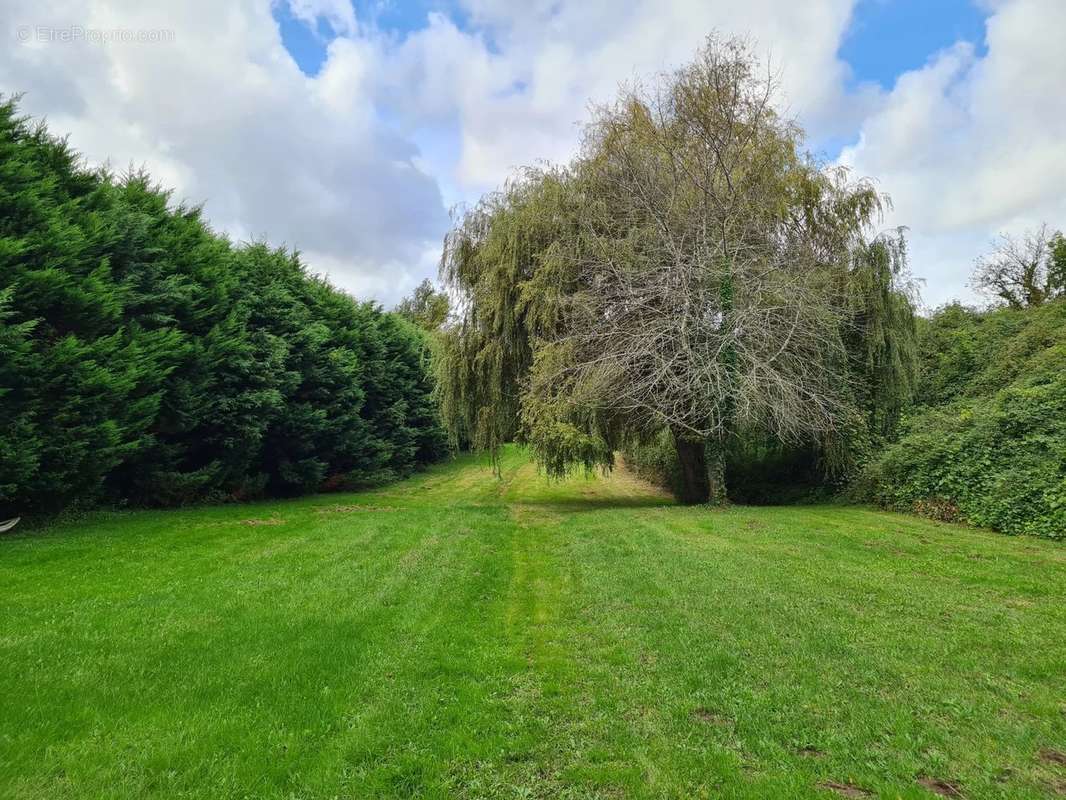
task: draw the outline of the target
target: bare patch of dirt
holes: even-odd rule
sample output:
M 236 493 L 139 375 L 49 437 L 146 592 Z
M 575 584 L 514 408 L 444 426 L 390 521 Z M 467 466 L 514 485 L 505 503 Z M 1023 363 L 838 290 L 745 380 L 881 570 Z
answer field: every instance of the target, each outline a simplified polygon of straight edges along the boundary
M 883 551 L 898 557 L 906 556 L 909 554 L 902 549 L 876 540 L 872 540 L 864 542 L 864 547 L 868 549 Z
M 943 797 L 954 798 L 965 798 L 959 786 L 951 782 L 926 776 L 918 777 L 917 783 L 924 788 L 933 793 Z
M 941 522 L 962 522 L 963 518 L 960 510 L 953 502 L 947 499 L 938 497 L 918 501 L 913 504 L 913 511 L 917 514 Z
M 696 719 L 710 725 L 727 726 L 732 724 L 732 720 L 709 709 L 700 707 L 694 710 L 693 715 Z
M 870 790 L 847 783 L 842 783 L 830 781 L 825 781 L 817 784 L 818 788 L 825 790 L 831 791 L 841 796 L 849 798 L 862 798 L 873 797 L 874 793 Z
M 330 513 L 345 513 L 368 512 L 391 512 L 399 510 L 395 507 L 389 506 L 383 506 L 352 504 L 354 505 L 341 505 L 325 507 L 316 509 L 317 513 L 325 514 Z
M 826 755 L 825 751 L 813 746 L 803 746 L 795 751 L 797 755 L 809 758 L 820 758 Z
M 285 524 L 285 520 L 277 517 L 270 517 L 272 518 L 248 519 L 242 520 L 240 524 L 248 526 L 275 526 Z
M 1047 782 L 1048 789 L 1053 793 L 1060 796 L 1066 796 L 1066 780 L 1062 779 L 1055 779 L 1055 780 Z
M 1038 758 L 1046 763 L 1066 766 L 1066 753 L 1052 748 L 1041 748 L 1038 753 Z

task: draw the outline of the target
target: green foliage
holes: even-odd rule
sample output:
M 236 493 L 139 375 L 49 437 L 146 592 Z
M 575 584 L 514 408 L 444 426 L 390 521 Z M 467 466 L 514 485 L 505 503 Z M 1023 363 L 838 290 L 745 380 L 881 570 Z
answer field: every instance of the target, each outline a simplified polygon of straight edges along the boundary
M 395 313 L 428 332 L 439 331 L 447 322 L 450 315 L 451 305 L 448 295 L 443 291 L 438 291 L 429 280 L 425 279 L 415 289 L 411 296 L 403 299 L 394 309 Z
M 834 478 L 826 467 L 824 452 L 813 443 L 807 447 L 787 445 L 757 431 L 733 437 L 724 455 L 724 477 L 728 501 L 737 503 L 763 505 L 774 505 L 804 503 L 829 498 L 839 487 L 841 478 Z M 676 494 L 682 490 L 681 470 L 674 442 L 668 430 L 661 429 L 651 436 L 626 442 L 622 451 L 625 465 L 641 477 Z M 711 460 L 713 455 L 708 448 L 707 459 Z
M 370 304 L 361 304 L 307 273 L 296 254 L 258 244 L 236 247 L 209 229 L 198 209 L 172 205 L 169 194 L 138 172 L 119 177 L 84 169 L 69 145 L 17 116 L 14 101 L 0 104 L 0 509 L 19 513 L 101 502 L 170 505 L 205 499 L 293 493 L 380 482 L 404 474 L 444 453 L 443 433 L 436 420 L 423 331 Z
M 885 505 L 969 522 L 1007 532 L 1066 539 L 1066 302 L 1055 302 L 1036 308 L 974 312 L 957 305 L 947 306 L 922 325 L 922 376 L 918 406 L 907 415 L 901 438 L 874 459 L 860 483 L 862 493 Z
M 1056 232 L 1052 237 L 1049 244 L 1050 258 L 1049 256 L 1048 276 L 1049 294 L 1055 297 L 1066 297 L 1066 237 L 1060 232 Z
M 666 428 L 660 428 L 652 434 L 644 437 L 635 437 L 625 443 L 622 453 L 625 466 L 643 479 L 666 489 L 675 495 L 683 490 L 680 465 L 672 436 Z
M 1066 303 L 1056 302 L 1041 308 L 1024 310 L 1007 308 L 978 312 L 956 304 L 945 306 L 930 319 L 921 321 L 920 362 L 921 378 L 916 398 L 918 406 L 927 406 L 962 398 L 977 398 L 994 392 L 1025 376 L 1045 351 L 1066 341 Z
M 906 242 L 901 229 L 892 236 L 883 236 L 857 248 L 853 264 L 847 276 L 851 313 L 846 323 L 845 337 L 848 342 L 851 359 L 852 386 L 857 406 L 865 418 L 865 432 L 876 441 L 890 440 L 894 435 L 902 413 L 912 400 L 916 387 L 918 364 L 918 341 L 916 308 L 916 291 L 910 281 L 906 260 Z
M 573 229 L 576 221 L 564 211 L 571 200 L 566 172 L 556 170 L 530 171 L 482 200 L 447 238 L 442 274 L 446 281 L 461 292 L 467 302 L 458 324 L 444 332 L 435 369 L 443 417 L 453 440 L 495 453 L 504 442 L 526 437 L 520 426 L 521 394 L 519 390 L 533 365 L 535 343 L 554 328 L 565 280 L 558 261 L 553 259 L 555 243 Z M 572 452 L 591 453 L 585 445 Z M 558 434 L 547 429 L 550 439 Z M 546 419 L 542 414 L 530 422 Z
M 807 503 L 828 498 L 835 492 L 841 479 L 826 468 L 824 451 L 814 444 L 804 447 L 787 445 L 764 436 L 749 435 L 738 439 L 728 453 L 725 466 L 730 500 L 737 503 L 763 505 L 777 505 Z

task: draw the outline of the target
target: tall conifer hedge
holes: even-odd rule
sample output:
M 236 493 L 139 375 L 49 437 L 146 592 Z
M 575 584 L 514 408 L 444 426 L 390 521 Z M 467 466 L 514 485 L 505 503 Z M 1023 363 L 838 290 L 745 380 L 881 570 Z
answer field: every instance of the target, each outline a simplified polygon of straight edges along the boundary
M 359 303 L 307 271 L 296 254 L 262 244 L 236 245 L 211 230 L 198 209 L 180 205 L 142 173 L 117 176 L 86 168 L 67 142 L 19 115 L 14 101 L 0 102 L 0 517 L 98 504 L 172 505 L 203 500 L 282 495 L 377 483 L 404 475 L 444 454 L 445 438 L 439 426 L 426 365 L 425 333 L 372 303 Z

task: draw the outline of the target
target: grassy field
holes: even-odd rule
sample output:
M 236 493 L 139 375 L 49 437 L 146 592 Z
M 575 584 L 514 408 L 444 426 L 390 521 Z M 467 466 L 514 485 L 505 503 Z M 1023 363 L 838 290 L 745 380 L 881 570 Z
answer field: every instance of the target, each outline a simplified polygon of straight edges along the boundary
M 551 485 L 513 449 L 495 480 L 483 460 L 465 458 L 377 492 L 252 505 L 101 515 L 50 530 L 0 538 L 0 798 L 708 797 L 713 798 L 1039 798 L 1066 791 L 1066 654 L 1066 549 L 1051 542 L 1008 537 L 853 507 L 681 508 L 627 474 Z

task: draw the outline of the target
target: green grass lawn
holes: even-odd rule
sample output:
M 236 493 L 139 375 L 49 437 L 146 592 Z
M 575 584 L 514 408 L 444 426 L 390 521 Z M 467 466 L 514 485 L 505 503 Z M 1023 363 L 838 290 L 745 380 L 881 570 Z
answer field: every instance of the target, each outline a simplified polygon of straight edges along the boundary
M 510 450 L 497 481 L 483 460 L 464 458 L 377 492 L 178 511 L 102 514 L 49 530 L 0 537 L 0 798 L 698 797 L 727 798 L 937 797 L 931 780 L 950 782 L 967 798 L 1037 798 L 1066 793 L 1066 767 L 1055 759 L 1066 747 L 1066 550 L 1052 542 L 1008 537 L 896 515 L 846 507 L 682 508 L 626 474 L 549 484 L 518 450 Z

